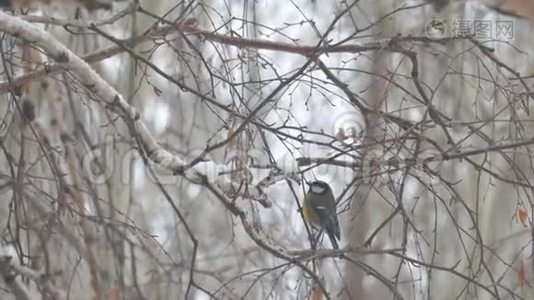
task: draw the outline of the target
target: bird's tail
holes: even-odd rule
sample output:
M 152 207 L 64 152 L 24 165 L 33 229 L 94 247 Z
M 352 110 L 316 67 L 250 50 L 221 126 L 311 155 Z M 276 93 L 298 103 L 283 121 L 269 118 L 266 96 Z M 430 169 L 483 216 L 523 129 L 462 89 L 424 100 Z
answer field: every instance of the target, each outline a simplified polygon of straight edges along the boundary
M 333 233 L 327 230 L 327 233 L 330 239 L 332 245 L 335 250 L 338 250 L 339 248 L 339 246 L 335 236 Z

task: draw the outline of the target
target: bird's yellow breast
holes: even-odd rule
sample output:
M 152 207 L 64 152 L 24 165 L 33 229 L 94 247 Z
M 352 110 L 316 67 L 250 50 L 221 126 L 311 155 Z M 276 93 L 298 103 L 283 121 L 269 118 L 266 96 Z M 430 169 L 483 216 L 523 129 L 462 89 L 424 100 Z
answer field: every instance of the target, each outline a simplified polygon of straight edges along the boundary
M 307 198 L 304 202 L 303 207 L 303 215 L 305 220 L 311 225 L 316 228 L 320 228 L 321 224 L 318 216 L 310 206 L 308 199 Z

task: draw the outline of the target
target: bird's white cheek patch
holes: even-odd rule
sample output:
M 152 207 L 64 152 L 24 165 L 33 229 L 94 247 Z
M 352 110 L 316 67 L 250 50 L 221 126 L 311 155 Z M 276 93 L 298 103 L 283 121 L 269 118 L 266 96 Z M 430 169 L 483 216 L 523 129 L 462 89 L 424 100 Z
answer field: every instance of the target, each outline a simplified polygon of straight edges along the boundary
M 314 193 L 318 194 L 322 194 L 325 190 L 323 187 L 319 186 L 317 186 L 313 185 L 312 187 L 311 185 L 311 191 Z

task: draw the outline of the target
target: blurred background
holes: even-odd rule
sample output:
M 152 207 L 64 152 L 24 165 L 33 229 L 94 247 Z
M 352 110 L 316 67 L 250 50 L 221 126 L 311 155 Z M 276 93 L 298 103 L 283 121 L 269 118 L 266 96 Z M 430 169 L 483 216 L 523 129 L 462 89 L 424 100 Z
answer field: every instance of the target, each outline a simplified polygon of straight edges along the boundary
M 425 1 L 241 0 L 199 1 L 14 0 L 0 2 L 7 16 L 0 15 L 1 48 L 0 155 L 0 299 L 519 299 L 534 299 L 533 214 L 532 104 L 534 76 L 531 36 L 534 1 Z M 207 179 L 199 182 L 154 160 L 143 139 L 127 119 L 67 62 L 57 60 L 37 41 L 9 32 L 8 27 L 28 23 L 36 30 L 51 34 L 44 39 L 63 44 L 84 61 L 134 108 L 159 144 Z M 327 237 L 314 244 L 315 231 L 304 223 L 300 209 L 308 182 L 315 180 L 327 181 L 334 189 L 341 229 L 340 251 L 334 251 Z

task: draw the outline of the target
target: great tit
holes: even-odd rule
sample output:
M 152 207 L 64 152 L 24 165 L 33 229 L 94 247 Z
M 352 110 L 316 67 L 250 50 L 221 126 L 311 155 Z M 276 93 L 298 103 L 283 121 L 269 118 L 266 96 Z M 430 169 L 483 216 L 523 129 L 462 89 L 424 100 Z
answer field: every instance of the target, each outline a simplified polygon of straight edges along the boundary
M 302 209 L 303 209 L 303 216 L 306 221 L 315 228 L 321 230 L 325 230 L 330 239 L 334 249 L 339 249 L 337 240 L 340 240 L 340 233 L 339 224 L 336 212 L 336 202 L 331 187 L 326 182 L 320 181 L 315 181 L 307 184 L 310 185 L 305 197 Z

